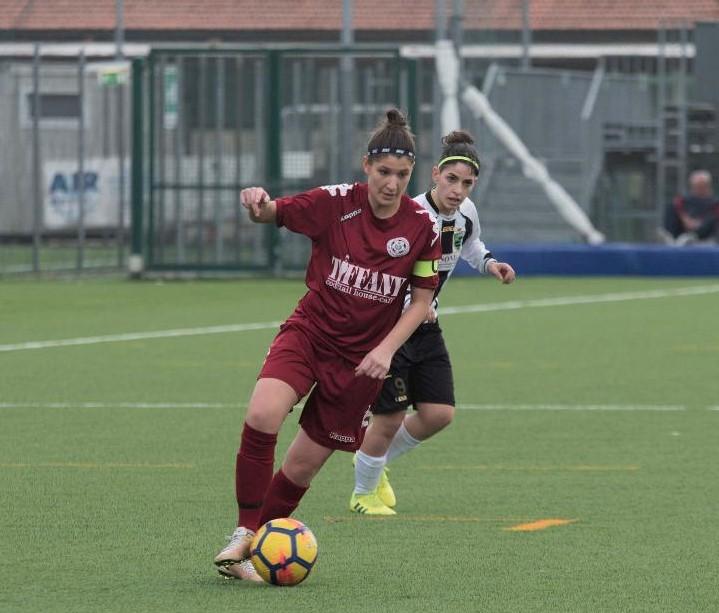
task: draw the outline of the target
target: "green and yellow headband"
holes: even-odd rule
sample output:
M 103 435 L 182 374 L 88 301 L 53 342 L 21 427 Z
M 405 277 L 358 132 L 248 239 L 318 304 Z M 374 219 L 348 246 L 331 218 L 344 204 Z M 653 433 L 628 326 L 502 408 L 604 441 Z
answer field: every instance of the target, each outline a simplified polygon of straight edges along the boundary
M 471 165 L 475 170 L 478 174 L 480 165 L 479 162 L 469 157 L 460 155 L 456 155 L 452 156 L 449 156 L 442 159 L 436 164 L 439 169 L 443 165 L 448 162 L 459 161 L 467 163 Z

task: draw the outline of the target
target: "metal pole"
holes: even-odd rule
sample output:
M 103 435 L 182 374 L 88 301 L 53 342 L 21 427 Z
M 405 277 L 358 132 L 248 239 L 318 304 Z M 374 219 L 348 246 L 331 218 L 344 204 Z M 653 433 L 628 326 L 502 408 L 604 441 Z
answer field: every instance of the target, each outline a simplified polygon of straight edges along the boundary
M 117 229 L 118 267 L 122 267 L 124 259 L 125 243 L 125 220 L 126 198 L 126 189 L 125 184 L 126 180 L 125 163 L 126 152 L 125 139 L 125 110 L 124 98 L 125 86 L 121 84 L 114 89 L 116 89 L 117 134 L 118 172 L 119 181 L 118 186 L 118 227 Z
M 82 270 L 84 262 L 84 252 L 86 235 L 85 226 L 85 153 L 84 142 L 85 124 L 84 120 L 85 94 L 84 90 L 85 62 L 85 53 L 84 48 L 81 48 L 79 57 L 78 68 L 78 80 L 77 84 L 78 88 L 79 107 L 78 128 L 78 147 L 77 151 L 78 161 L 78 168 L 76 178 L 76 188 L 78 208 L 78 236 L 77 269 Z
M 450 28 L 451 35 L 456 51 L 461 63 L 461 49 L 463 42 L 463 27 L 464 5 L 464 0 L 453 0 L 453 9 Z
M 42 189 L 41 184 L 42 178 L 40 152 L 40 117 L 41 113 L 40 100 L 40 83 L 39 76 L 40 54 L 40 46 L 36 43 L 34 47 L 32 77 L 33 83 L 33 117 L 32 140 L 33 180 L 33 194 L 34 198 L 33 207 L 33 239 L 32 262 L 34 272 L 38 272 L 40 267 L 39 257 L 41 246 L 42 214 Z
M 530 0 L 522 0 L 522 65 L 521 63 L 522 70 L 527 70 L 531 69 L 531 63 L 530 50 L 532 42 L 532 32 L 530 22 Z
M 125 88 L 121 79 L 115 89 L 116 101 L 117 123 L 118 182 L 118 226 L 117 231 L 118 267 L 122 267 L 124 258 L 125 240 L 125 230 L 124 226 L 126 202 L 125 185 L 126 180 L 125 165 L 125 120 L 124 102 Z M 123 46 L 124 42 L 124 0 L 116 0 L 115 59 L 121 62 L 124 58 Z
M 450 30 L 459 65 L 458 74 L 458 80 L 461 85 L 464 75 L 463 64 L 461 52 L 463 41 L 463 26 L 464 4 L 464 0 L 453 0 L 453 11 Z M 461 110 L 460 112 L 460 125 L 461 123 Z M 460 93 L 461 95 L 461 86 Z
M 657 151 L 656 170 L 656 200 L 655 211 L 657 218 L 657 225 L 661 227 L 663 212 L 665 204 L 666 180 L 666 82 L 667 75 L 666 40 L 666 31 L 664 23 L 660 21 L 658 35 L 657 80 L 657 136 L 656 147 Z
M 446 38 L 447 26 L 446 4 L 444 0 L 436 0 L 436 15 L 435 13 L 436 40 L 440 40 Z
M 115 36 L 116 54 L 115 56 L 117 60 L 122 60 L 124 55 L 123 53 L 124 35 L 124 0 L 116 0 L 116 19 Z
M 443 40 L 447 38 L 447 24 L 446 5 L 445 0 L 436 0 L 435 11 L 435 41 Z M 432 112 L 433 137 L 432 142 L 432 156 L 433 160 L 439 159 L 441 151 L 441 144 L 442 133 L 440 112 Z M 442 105 L 442 98 L 436 70 L 435 68 L 433 83 L 433 109 L 441 109 Z
M 222 264 L 224 255 L 223 224 L 223 198 L 224 192 L 220 187 L 224 183 L 223 162 L 223 145 L 222 141 L 223 135 L 225 107 L 225 66 L 226 58 L 222 56 L 215 57 L 216 79 L 215 104 L 215 155 L 214 166 L 215 194 L 213 218 L 215 239 L 215 264 Z
M 144 191 L 143 186 L 144 164 L 143 155 L 144 151 L 143 112 L 144 108 L 143 91 L 143 60 L 135 59 L 132 63 L 132 139 L 131 143 L 132 151 L 132 174 L 131 191 L 132 197 L 131 220 L 131 254 L 128 262 L 130 274 L 134 277 L 140 276 L 144 267 L 143 256 L 143 201 Z
M 281 89 L 282 85 L 282 53 L 277 50 L 270 50 L 268 54 L 268 83 L 267 128 L 268 142 L 266 150 L 266 159 L 265 164 L 270 194 L 280 194 L 283 188 L 282 147 Z M 275 224 L 267 224 L 266 234 L 268 241 L 268 262 L 269 272 L 280 273 L 281 261 L 278 251 L 278 243 L 279 235 Z
M 677 150 L 678 165 L 677 172 L 677 184 L 674 191 L 678 193 L 682 190 L 687 178 L 688 106 L 687 91 L 687 87 L 688 25 L 683 22 L 680 27 L 679 35 L 680 39 L 680 53 L 678 69 L 677 90 L 678 123 Z
M 331 180 L 351 182 L 353 142 L 354 131 L 353 126 L 353 60 L 348 51 L 354 42 L 352 23 L 353 0 L 343 0 L 341 44 L 344 48 L 340 60 L 340 124 L 339 171 L 343 177 L 335 177 Z
M 184 222 L 183 197 L 183 190 L 179 189 L 178 185 L 183 182 L 182 169 L 182 159 L 184 148 L 184 132 L 185 112 L 182 94 L 184 83 L 184 59 L 181 55 L 176 57 L 177 74 L 177 124 L 173 134 L 174 148 L 174 181 L 176 185 L 174 192 L 174 216 L 176 227 L 176 262 L 180 264 L 185 262 L 185 234 L 186 230 Z

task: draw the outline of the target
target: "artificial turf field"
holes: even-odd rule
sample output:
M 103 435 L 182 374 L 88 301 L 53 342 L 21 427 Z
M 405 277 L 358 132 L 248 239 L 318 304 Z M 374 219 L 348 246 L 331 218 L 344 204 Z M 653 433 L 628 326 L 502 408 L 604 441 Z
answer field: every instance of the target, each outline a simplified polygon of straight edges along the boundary
M 119 279 L 0 282 L 0 611 L 124 612 L 273 611 L 288 612 L 525 611 L 719 611 L 719 461 L 719 282 L 715 279 L 520 279 L 508 288 L 488 279 L 453 279 L 443 294 L 442 307 L 472 307 L 440 316 L 455 367 L 458 412 L 450 428 L 391 466 L 399 515 L 375 520 L 347 512 L 352 483 L 350 455 L 336 453 L 314 482 L 296 515 L 313 529 L 319 542 L 319 561 L 307 581 L 294 589 L 222 580 L 210 562 L 232 529 L 235 516 L 233 467 L 245 405 L 277 322 L 289 313 L 304 290 L 301 281 L 131 282 Z M 281 456 L 296 428 L 297 410 L 283 427 L 278 452 Z M 72 344 L 27 343 L 85 338 Z

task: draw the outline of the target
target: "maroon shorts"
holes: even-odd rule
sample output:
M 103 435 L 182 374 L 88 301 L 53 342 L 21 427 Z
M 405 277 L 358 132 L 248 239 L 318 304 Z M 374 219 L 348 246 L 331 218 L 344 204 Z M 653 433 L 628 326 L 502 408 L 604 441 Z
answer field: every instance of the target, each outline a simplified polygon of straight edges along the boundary
M 355 375 L 355 365 L 334 351 L 311 339 L 300 327 L 285 324 L 272 343 L 258 378 L 277 378 L 289 384 L 297 393 L 300 398 L 305 396 L 316 382 L 300 416 L 300 426 L 313 441 L 328 448 L 355 452 L 360 446 L 371 414 L 369 409 L 380 391 L 383 381 Z

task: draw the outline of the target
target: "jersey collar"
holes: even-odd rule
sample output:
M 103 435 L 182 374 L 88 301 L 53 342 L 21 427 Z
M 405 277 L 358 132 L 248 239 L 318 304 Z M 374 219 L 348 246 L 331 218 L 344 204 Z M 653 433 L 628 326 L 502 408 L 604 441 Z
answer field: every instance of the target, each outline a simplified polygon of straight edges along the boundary
M 447 221 L 451 221 L 455 220 L 460 213 L 459 207 L 454 213 L 448 215 L 444 214 L 439 211 L 438 207 L 434 201 L 430 189 L 425 194 L 425 198 L 433 210 L 437 217 L 443 220 Z

